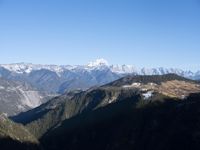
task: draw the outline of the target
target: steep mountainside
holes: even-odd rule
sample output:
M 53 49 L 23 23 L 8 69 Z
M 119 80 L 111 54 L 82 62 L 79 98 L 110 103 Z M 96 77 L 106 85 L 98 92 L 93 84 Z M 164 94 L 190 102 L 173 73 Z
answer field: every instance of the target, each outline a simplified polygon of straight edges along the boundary
M 39 149 L 39 143 L 38 141 L 26 128 L 19 124 L 17 124 L 8 119 L 5 114 L 0 114 L 0 146 L 2 150 L 18 149 L 23 150 L 35 150 Z
M 21 114 L 12 118 L 12 119 L 16 121 L 24 124 L 36 137 L 40 138 L 46 133 L 59 126 L 62 122 L 62 121 L 70 118 L 80 114 L 89 112 L 126 99 L 131 99 L 136 102 L 138 100 L 137 96 L 145 101 L 159 97 L 170 97 L 177 100 L 181 99 L 185 99 L 190 93 L 200 93 L 200 88 L 199 84 L 191 80 L 186 79 L 173 74 L 167 74 L 169 75 L 157 76 L 128 76 L 107 85 L 95 88 L 92 88 L 86 91 L 82 92 L 68 93 L 61 96 L 53 99 L 47 103 L 42 105 L 37 108 Z
M 129 150 L 178 150 L 178 149 L 185 150 L 199 150 L 200 146 L 199 140 L 200 138 L 200 120 L 199 116 L 200 114 L 199 110 L 200 106 L 200 94 L 193 94 L 184 100 L 164 97 L 160 96 L 156 98 L 145 100 L 140 100 L 139 97 L 131 97 L 122 101 L 119 101 L 98 109 L 91 112 L 85 112 L 70 119 L 64 121 L 61 126 L 52 130 L 41 139 L 43 147 L 47 150 L 63 150 L 67 149 L 74 150 L 84 149 L 91 150 L 120 150 L 124 149 Z
M 34 108 L 40 105 L 45 102 L 48 94 L 45 92 L 41 92 L 34 88 L 28 84 L 24 82 L 17 82 L 11 81 L 1 78 L 0 79 L 0 112 L 3 112 L 8 114 L 9 115 L 15 115 L 21 112 L 26 111 L 30 109 Z

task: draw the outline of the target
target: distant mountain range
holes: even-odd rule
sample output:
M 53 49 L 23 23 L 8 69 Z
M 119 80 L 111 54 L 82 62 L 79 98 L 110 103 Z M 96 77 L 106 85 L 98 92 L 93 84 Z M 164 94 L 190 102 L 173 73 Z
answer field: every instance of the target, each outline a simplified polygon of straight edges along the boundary
M 0 76 L 7 79 L 11 80 L 27 82 L 40 90 L 51 92 L 63 93 L 70 90 L 79 89 L 84 90 L 94 86 L 99 86 L 113 81 L 125 76 L 129 74 L 136 75 L 162 75 L 172 73 L 174 73 L 180 76 L 196 80 L 200 79 L 200 71 L 194 72 L 190 71 L 186 71 L 179 69 L 169 68 L 150 68 L 152 69 L 143 68 L 139 69 L 134 66 L 130 65 L 109 65 L 107 61 L 103 59 L 98 59 L 93 62 L 91 62 L 86 65 L 64 65 L 60 66 L 56 65 L 40 65 L 27 63 L 5 64 L 0 65 Z
M 167 69 L 163 68 L 147 69 L 143 68 L 141 69 L 137 69 L 133 66 L 129 65 L 109 65 L 107 61 L 103 59 L 98 59 L 93 62 L 91 62 L 86 65 L 67 65 L 63 66 L 53 65 L 40 65 L 27 63 L 7 64 L 0 65 L 0 112 L 6 113 L 10 116 L 36 107 L 40 105 L 45 102 L 51 97 L 56 95 L 75 90 L 85 90 L 112 82 L 128 75 L 162 75 L 170 73 L 174 73 L 180 76 L 185 77 L 189 79 L 200 79 L 200 71 L 195 73 L 191 71 L 185 71 L 178 69 Z

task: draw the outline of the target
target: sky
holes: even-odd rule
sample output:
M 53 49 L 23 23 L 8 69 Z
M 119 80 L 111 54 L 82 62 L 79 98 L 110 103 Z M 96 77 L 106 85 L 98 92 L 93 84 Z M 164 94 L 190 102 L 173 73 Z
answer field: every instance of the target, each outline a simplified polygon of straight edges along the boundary
M 200 69 L 200 0 L 107 0 L 0 0 L 0 64 L 8 63 L 27 62 L 39 64 L 56 64 L 60 65 L 73 64 L 86 64 L 90 61 L 99 58 L 104 58 L 111 64 L 130 64 L 139 67 L 169 67 L 196 70 Z

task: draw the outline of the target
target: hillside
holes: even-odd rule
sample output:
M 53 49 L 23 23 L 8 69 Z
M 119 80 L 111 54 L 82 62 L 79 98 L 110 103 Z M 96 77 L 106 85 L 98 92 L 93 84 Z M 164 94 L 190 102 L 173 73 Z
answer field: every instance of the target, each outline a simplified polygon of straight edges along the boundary
M 37 139 L 23 126 L 19 124 L 17 124 L 10 120 L 4 115 L 6 114 L 0 114 L 0 146 L 2 150 L 18 149 L 23 150 L 38 150 L 39 148 L 39 143 Z
M 173 98 L 165 97 L 147 101 L 141 105 L 141 101 L 136 101 L 136 97 L 117 102 L 90 112 L 83 113 L 77 116 L 63 122 L 61 126 L 55 129 L 51 132 L 45 135 L 41 140 L 46 150 L 55 150 L 57 149 L 62 150 L 66 149 L 75 150 L 83 149 L 92 150 L 92 149 L 99 150 L 119 150 L 123 149 L 130 150 L 175 150 L 179 149 L 186 150 L 198 150 L 200 147 L 199 141 L 200 137 L 199 117 L 200 99 L 200 94 L 193 94 L 184 100 L 174 100 Z
M 131 75 L 127 76 L 115 81 L 108 84 L 106 85 L 111 86 L 121 86 L 129 84 L 127 85 L 129 85 L 133 83 L 141 83 L 146 84 L 150 83 L 161 84 L 163 82 L 176 80 L 181 81 L 189 82 L 193 82 L 195 83 L 196 81 L 185 78 L 176 74 L 168 74 L 164 75 L 144 75 L 146 76 L 140 75 L 133 75 L 135 76 Z
M 166 95 L 166 96 L 182 98 L 186 97 L 191 93 L 198 93 L 200 89 L 200 86 L 198 82 L 193 80 L 187 79 L 183 77 L 179 76 L 175 74 L 169 74 L 165 75 L 161 75 L 163 76 L 158 75 L 150 76 L 129 76 L 125 77 L 113 82 L 108 84 L 102 87 L 119 87 L 133 89 L 139 89 L 143 91 L 156 92 Z
M 139 95 L 142 99 L 147 100 L 150 98 L 156 98 L 158 94 L 167 97 L 171 97 L 175 99 L 183 99 L 191 93 L 196 93 L 200 92 L 200 86 L 196 82 L 174 75 L 169 74 L 164 76 L 154 76 L 150 77 L 154 79 L 154 81 L 149 79 L 148 75 L 143 77 L 145 81 L 140 80 L 140 84 L 136 84 L 135 79 L 138 76 L 131 76 L 125 77 L 117 81 L 107 85 L 101 87 L 93 88 L 83 92 L 80 91 L 72 93 L 67 93 L 61 96 L 55 98 L 37 108 L 21 114 L 12 118 L 14 120 L 25 125 L 29 130 L 32 133 L 37 137 L 40 138 L 46 133 L 57 127 L 65 120 L 85 112 L 90 112 L 99 108 L 101 108 L 113 103 L 127 99 L 131 98 L 136 102 L 135 96 Z M 132 82 L 127 83 L 127 79 L 131 79 Z

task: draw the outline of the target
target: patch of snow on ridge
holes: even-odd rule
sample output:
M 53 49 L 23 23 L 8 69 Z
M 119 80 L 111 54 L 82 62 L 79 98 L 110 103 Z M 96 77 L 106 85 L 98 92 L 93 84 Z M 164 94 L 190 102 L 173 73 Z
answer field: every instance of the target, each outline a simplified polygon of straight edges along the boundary
M 149 91 L 147 92 L 142 94 L 145 100 L 146 100 L 152 97 L 153 93 L 153 91 Z

